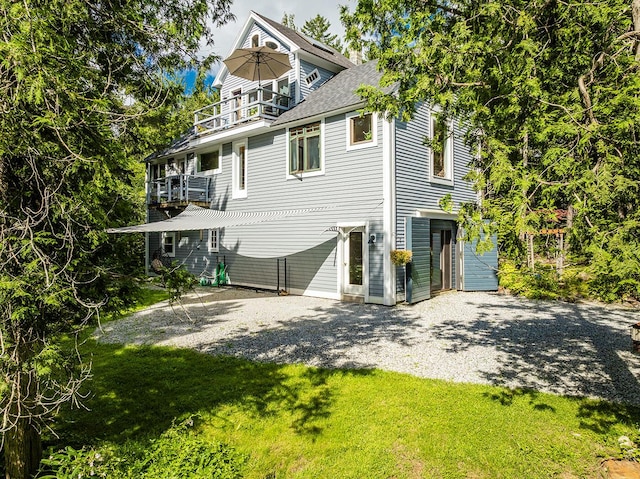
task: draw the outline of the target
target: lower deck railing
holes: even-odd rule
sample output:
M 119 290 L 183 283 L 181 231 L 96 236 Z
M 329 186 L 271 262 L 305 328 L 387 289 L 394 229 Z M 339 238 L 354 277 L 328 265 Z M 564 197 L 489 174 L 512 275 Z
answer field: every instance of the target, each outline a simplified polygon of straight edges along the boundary
M 213 193 L 211 179 L 209 176 L 178 174 L 156 179 L 149 183 L 147 202 L 151 204 L 192 201 L 205 202 L 210 202 Z

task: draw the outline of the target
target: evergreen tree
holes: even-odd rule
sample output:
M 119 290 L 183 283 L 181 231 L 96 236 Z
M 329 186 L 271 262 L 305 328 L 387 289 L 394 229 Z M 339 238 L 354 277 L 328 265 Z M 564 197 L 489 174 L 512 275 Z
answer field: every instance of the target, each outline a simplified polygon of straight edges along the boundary
M 640 295 L 640 65 L 640 0 L 607 0 L 600 2 L 531 0 L 457 1 L 360 0 L 353 14 L 343 7 L 342 14 L 349 40 L 369 50 L 369 55 L 378 58 L 384 84 L 398 83 L 397 95 L 383 95 L 374 88 L 360 89 L 372 108 L 410 118 L 418 102 L 427 101 L 441 105 L 445 113 L 462 119 L 470 126 L 467 141 L 479 149 L 475 166 L 477 184 L 484 195 L 484 214 L 498 223 L 501 253 L 522 259 L 524 234 L 547 226 L 554 209 L 566 209 L 573 215 L 569 236 L 574 258 L 589 263 L 594 291 L 606 299 Z
M 329 31 L 331 24 L 324 16 L 317 14 L 316 16 L 306 21 L 301 29 L 302 33 L 323 43 L 341 52 L 343 48 L 342 44 L 337 34 L 330 34 Z
M 75 367 L 75 357 L 66 357 L 56 345 L 56 337 L 74 330 L 96 316 L 111 299 L 126 296 L 130 284 L 122 282 L 123 272 L 131 271 L 142 248 L 139 239 L 107 236 L 104 228 L 126 224 L 143 216 L 143 199 L 133 184 L 140 173 L 140 154 L 126 140 L 130 127 L 146 113 L 141 107 L 157 108 L 175 98 L 175 89 L 166 79 L 166 73 L 193 66 L 203 39 L 211 42 L 211 26 L 220 25 L 231 19 L 230 0 L 188 0 L 181 2 L 130 1 L 52 0 L 47 2 L 0 0 L 0 113 L 0 374 L 0 407 L 6 474 L 11 479 L 25 479 L 37 471 L 41 454 L 40 434 L 61 403 L 80 401 L 79 386 L 90 372 Z
M 296 25 L 295 24 L 295 15 L 293 14 L 289 14 L 285 12 L 283 16 L 281 21 L 282 25 L 283 25 L 293 30 L 297 31 L 298 29 Z

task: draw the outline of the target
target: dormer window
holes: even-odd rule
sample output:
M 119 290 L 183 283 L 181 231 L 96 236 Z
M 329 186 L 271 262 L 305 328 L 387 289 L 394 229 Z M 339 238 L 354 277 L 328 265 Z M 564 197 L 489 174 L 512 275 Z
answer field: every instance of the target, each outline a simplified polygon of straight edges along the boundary
M 259 46 L 259 36 L 260 35 L 256 34 L 252 36 L 251 43 L 251 47 L 254 48 Z
M 320 75 L 318 69 L 316 68 L 306 77 L 305 81 L 308 86 L 312 86 L 314 84 L 320 79 Z
M 278 50 L 278 44 L 273 41 L 268 40 L 266 41 L 265 42 L 265 46 L 273 50 Z

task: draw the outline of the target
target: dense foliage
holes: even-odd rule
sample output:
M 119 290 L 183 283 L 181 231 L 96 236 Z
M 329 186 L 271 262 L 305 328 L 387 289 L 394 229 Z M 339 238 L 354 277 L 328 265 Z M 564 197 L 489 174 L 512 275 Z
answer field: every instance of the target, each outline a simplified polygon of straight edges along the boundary
M 467 141 L 478 150 L 474 179 L 484 198 L 482 214 L 497 224 L 502 255 L 520 262 L 525 257 L 524 234 L 558 226 L 556 211 L 567 211 L 568 245 L 573 259 L 589 265 L 593 292 L 605 299 L 640 296 L 640 63 L 640 0 L 607 0 L 602 2 L 497 0 L 489 2 L 470 1 L 360 0 L 354 12 L 342 11 L 349 41 L 367 48 L 369 57 L 377 57 L 385 84 L 398 83 L 397 95 L 384 95 L 373 87 L 360 90 L 373 109 L 410 118 L 418 102 L 427 101 L 440 105 L 446 113 L 470 124 Z
M 95 449 L 75 449 L 69 446 L 61 451 L 54 452 L 47 458 L 43 459 L 43 474 L 37 476 L 43 479 L 78 479 L 94 477 L 103 478 L 134 479 L 171 479 L 175 478 L 192 479 L 240 479 L 245 458 L 229 446 L 202 438 L 193 433 L 194 417 L 172 427 L 155 439 L 144 441 L 131 440 L 121 445 L 106 446 Z
M 316 15 L 316 16 L 306 21 L 301 29 L 302 33 L 312 38 L 316 39 L 338 51 L 342 51 L 343 49 L 342 43 L 338 35 L 329 33 L 329 29 L 331 28 L 331 24 L 328 19 L 319 14 Z
M 140 239 L 107 237 L 104 228 L 132 222 L 143 213 L 141 196 L 132 181 L 140 171 L 139 156 L 134 154 L 134 144 L 127 136 L 130 123 L 141 121 L 148 109 L 158 108 L 171 98 L 165 73 L 194 65 L 203 38 L 211 41 L 211 28 L 230 19 L 229 0 L 189 0 L 184 2 L 55 0 L 45 2 L 0 0 L 0 233 L 0 396 L 0 408 L 7 476 L 16 479 L 27 477 L 37 468 L 40 456 L 40 432 L 47 427 L 48 419 L 61 403 L 80 400 L 77 391 L 88 371 L 75 371 L 73 358 L 63 357 L 55 345 L 55 335 L 69 330 L 97 315 L 113 296 L 126 297 L 132 286 L 122 274 L 135 270 L 142 255 Z

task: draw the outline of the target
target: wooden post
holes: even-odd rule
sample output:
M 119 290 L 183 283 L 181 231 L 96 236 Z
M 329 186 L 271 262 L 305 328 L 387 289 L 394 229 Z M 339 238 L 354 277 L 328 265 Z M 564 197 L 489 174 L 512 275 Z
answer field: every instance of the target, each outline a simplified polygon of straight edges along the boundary
M 565 253 L 564 248 L 564 232 L 559 232 L 557 236 L 558 242 L 557 262 L 556 264 L 557 272 L 558 276 L 562 277 L 564 266 L 564 257 Z
M 640 353 L 640 322 L 635 324 L 631 327 L 632 348 L 633 352 L 638 353 Z
M 534 235 L 531 233 L 526 233 L 527 251 L 527 265 L 535 272 L 534 249 Z

